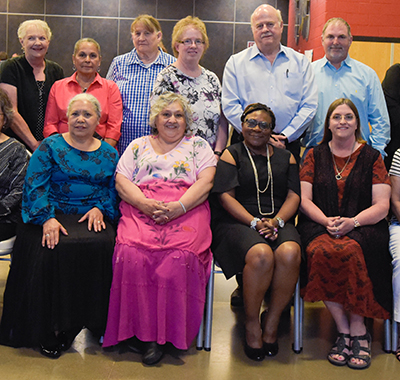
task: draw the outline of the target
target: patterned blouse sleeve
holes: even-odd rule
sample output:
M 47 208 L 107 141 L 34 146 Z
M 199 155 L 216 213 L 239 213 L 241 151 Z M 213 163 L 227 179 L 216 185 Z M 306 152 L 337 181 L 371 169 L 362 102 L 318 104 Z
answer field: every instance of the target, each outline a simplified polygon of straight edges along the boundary
M 193 149 L 195 158 L 196 172 L 196 178 L 200 172 L 209 167 L 216 167 L 217 163 L 214 153 L 207 141 L 200 137 L 197 136 L 192 138 L 194 139 L 193 143 Z
M 33 154 L 30 160 L 28 167 L 24 185 L 22 207 L 22 218 L 25 223 L 30 223 L 42 225 L 49 219 L 55 217 L 55 209 L 48 199 L 48 195 L 50 187 L 50 180 L 54 166 L 50 147 L 45 139 Z
M 133 140 L 128 146 L 122 155 L 119 161 L 115 172 L 121 174 L 131 181 L 133 180 L 133 175 L 136 168 L 136 161 L 140 153 L 140 148 L 142 145 L 144 137 Z
M 99 205 L 96 205 L 104 215 L 108 217 L 111 221 L 115 221 L 119 215 L 118 206 L 118 195 L 115 186 L 115 170 L 117 165 L 118 159 L 118 154 L 115 150 L 113 151 L 104 153 L 104 157 L 106 157 L 109 170 L 108 196 L 104 196 L 101 200 Z M 107 147 L 107 151 L 112 150 Z M 107 144 L 103 142 L 102 145 Z
M 306 157 L 302 166 L 300 170 L 300 181 L 304 181 L 313 184 L 314 172 L 314 158 L 313 149 L 310 149 L 306 156 Z
M 373 169 L 373 174 L 372 183 L 375 184 L 391 184 L 390 179 L 385 166 L 383 159 L 381 155 L 379 155 L 378 159 L 374 162 Z
M 15 148 L 11 154 L 12 159 L 10 160 L 10 164 L 6 174 L 7 178 L 9 181 L 9 191 L 0 201 L 0 215 L 1 217 L 9 215 L 18 205 L 21 201 L 23 188 L 28 162 L 28 158 L 26 150 L 23 145 L 18 143 L 14 143 Z

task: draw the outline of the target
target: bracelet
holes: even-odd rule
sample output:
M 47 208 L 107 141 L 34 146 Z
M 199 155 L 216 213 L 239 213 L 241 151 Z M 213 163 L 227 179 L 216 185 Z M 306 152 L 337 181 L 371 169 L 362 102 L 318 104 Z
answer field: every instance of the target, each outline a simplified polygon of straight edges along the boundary
M 356 217 L 351 218 L 353 219 L 354 224 L 354 228 L 361 227 L 361 226 L 357 219 L 356 218 Z
M 220 157 L 221 157 L 222 153 L 221 151 L 214 151 L 214 154 Z
M 180 204 L 185 214 L 187 211 L 183 203 L 179 200 L 178 201 Z
M 256 226 L 257 222 L 261 221 L 262 220 L 256 217 L 250 222 L 250 227 L 251 229 L 256 230 Z

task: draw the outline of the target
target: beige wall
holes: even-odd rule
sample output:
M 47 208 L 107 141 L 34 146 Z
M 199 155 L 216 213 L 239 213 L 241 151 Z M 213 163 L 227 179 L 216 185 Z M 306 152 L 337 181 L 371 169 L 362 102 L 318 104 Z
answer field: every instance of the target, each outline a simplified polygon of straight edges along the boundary
M 351 46 L 349 53 L 351 57 L 364 63 L 375 70 L 381 82 L 384 78 L 386 72 L 389 67 L 395 63 L 400 62 L 400 43 L 368 42 L 354 41 Z

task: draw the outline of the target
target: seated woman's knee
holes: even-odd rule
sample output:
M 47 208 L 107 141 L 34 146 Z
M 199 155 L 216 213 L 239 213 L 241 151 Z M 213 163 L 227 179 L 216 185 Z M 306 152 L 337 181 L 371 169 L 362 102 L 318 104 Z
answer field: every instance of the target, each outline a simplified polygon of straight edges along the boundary
M 251 265 L 255 266 L 259 268 L 264 267 L 273 267 L 274 261 L 274 257 L 273 252 L 270 247 L 266 244 L 256 244 L 249 250 L 246 256 L 246 265 Z
M 276 262 L 284 265 L 295 266 L 299 266 L 301 261 L 301 249 L 299 245 L 295 242 L 285 242 L 278 247 L 275 251 L 275 258 Z

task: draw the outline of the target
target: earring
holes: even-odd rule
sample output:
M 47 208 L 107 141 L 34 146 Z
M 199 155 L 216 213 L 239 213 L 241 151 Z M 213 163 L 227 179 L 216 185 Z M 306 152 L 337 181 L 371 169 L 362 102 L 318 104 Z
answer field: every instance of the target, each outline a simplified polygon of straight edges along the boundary
M 97 69 L 98 74 L 99 73 L 100 73 L 101 68 L 99 66 Z
M 75 71 L 76 71 L 76 67 L 73 63 L 72 70 Z

